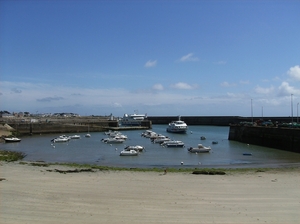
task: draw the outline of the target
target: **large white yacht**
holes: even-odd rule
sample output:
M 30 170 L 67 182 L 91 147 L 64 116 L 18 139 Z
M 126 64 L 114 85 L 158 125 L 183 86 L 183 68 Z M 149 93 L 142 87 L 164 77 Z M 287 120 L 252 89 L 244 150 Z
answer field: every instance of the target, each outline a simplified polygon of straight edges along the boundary
M 188 128 L 187 124 L 183 121 L 182 122 L 180 115 L 177 121 L 173 121 L 170 123 L 169 124 L 167 128 L 167 132 L 178 133 L 186 133 L 186 132 Z
M 140 126 L 142 121 L 146 119 L 147 118 L 147 114 L 139 114 L 133 113 L 135 114 L 124 114 L 123 118 L 120 120 L 120 124 L 124 126 Z

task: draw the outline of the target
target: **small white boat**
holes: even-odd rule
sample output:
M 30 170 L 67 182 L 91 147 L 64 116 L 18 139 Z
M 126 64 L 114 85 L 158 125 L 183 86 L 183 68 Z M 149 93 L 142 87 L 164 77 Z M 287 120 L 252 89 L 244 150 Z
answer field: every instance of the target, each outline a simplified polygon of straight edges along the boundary
M 88 138 L 91 137 L 91 134 L 88 133 L 84 136 Z
M 126 150 L 128 151 L 129 150 L 134 150 L 138 152 L 140 152 L 144 150 L 145 148 L 145 147 L 138 145 L 134 145 L 136 146 L 127 146 L 123 149 Z
M 22 140 L 16 137 L 8 137 L 3 139 L 6 141 L 4 142 L 9 143 L 19 142 Z
M 60 136 L 57 138 L 55 138 L 50 141 L 54 143 L 60 143 L 67 142 L 71 139 L 68 137 Z
M 169 137 L 161 135 L 162 136 L 159 136 L 153 140 L 153 143 L 159 143 L 160 144 L 166 141 L 170 141 L 171 139 Z
M 135 150 L 123 150 L 120 152 L 120 156 L 137 156 L 138 154 L 139 153 Z
M 79 135 L 73 135 L 69 137 L 72 139 L 80 139 L 82 137 Z
M 176 140 L 170 140 L 172 141 L 167 141 L 162 143 L 161 145 L 163 146 L 170 147 L 184 147 L 184 142 Z
M 157 133 L 153 131 L 149 130 L 147 130 L 140 135 L 143 137 L 150 138 L 157 135 Z
M 101 141 L 105 143 L 123 143 L 125 140 L 126 139 L 114 137 L 110 137 L 108 138 L 102 139 Z
M 198 144 L 198 147 L 197 148 L 193 148 L 193 147 L 188 148 L 188 151 L 192 153 L 202 153 L 209 152 L 211 151 L 211 147 L 210 146 L 208 147 L 203 146 L 202 144 Z

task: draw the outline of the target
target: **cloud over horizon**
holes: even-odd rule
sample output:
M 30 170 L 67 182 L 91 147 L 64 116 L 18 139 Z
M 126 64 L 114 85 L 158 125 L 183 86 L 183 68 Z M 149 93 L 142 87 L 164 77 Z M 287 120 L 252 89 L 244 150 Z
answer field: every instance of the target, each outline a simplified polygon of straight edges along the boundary
M 193 53 L 189 53 L 189 54 L 183 56 L 177 61 L 182 62 L 196 61 L 200 61 L 199 60 L 196 56 L 195 58 Z
M 157 64 L 157 60 L 152 60 L 154 61 L 150 60 L 145 63 L 144 67 L 148 68 L 155 67 Z

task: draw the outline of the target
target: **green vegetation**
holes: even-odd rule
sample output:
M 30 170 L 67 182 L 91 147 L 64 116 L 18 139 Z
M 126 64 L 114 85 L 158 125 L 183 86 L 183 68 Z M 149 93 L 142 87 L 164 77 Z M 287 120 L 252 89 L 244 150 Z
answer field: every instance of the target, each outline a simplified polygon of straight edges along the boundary
M 193 168 L 177 167 L 146 168 L 142 168 L 134 167 L 130 168 L 118 167 L 102 166 L 87 164 L 65 163 L 47 163 L 43 161 L 30 162 L 20 161 L 19 164 L 35 166 L 46 167 L 58 165 L 59 166 L 63 166 L 76 169 L 70 171 L 74 172 L 79 170 L 80 172 L 85 171 L 125 171 L 148 172 L 153 172 L 164 173 L 165 171 L 168 173 L 187 173 L 207 175 L 220 175 L 243 174 L 247 174 L 263 172 L 286 172 L 295 171 L 300 172 L 300 167 L 295 167 L 273 168 L 217 168 L 219 169 L 213 168 L 197 167 Z M 23 154 L 25 153 L 0 150 L 0 161 L 11 162 L 21 160 L 27 155 Z
M 22 160 L 26 155 L 24 153 L 18 152 L 8 151 L 4 150 L 0 150 L 0 161 L 12 162 L 15 161 Z

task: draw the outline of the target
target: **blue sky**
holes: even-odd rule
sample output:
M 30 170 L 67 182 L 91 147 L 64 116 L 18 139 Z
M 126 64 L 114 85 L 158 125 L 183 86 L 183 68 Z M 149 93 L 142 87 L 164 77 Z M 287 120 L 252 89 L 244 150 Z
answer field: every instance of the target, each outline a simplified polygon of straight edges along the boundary
M 0 109 L 12 112 L 26 111 L 33 113 L 73 112 L 82 115 L 110 115 L 121 116 L 125 113 L 146 113 L 150 116 L 169 115 L 196 116 L 251 116 L 251 104 L 254 116 L 287 116 L 296 115 L 300 96 L 300 1 L 213 1 L 129 1 L 72 0 L 56 1 L 11 1 L 1 0 L 0 6 Z

